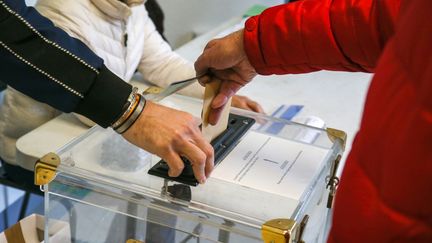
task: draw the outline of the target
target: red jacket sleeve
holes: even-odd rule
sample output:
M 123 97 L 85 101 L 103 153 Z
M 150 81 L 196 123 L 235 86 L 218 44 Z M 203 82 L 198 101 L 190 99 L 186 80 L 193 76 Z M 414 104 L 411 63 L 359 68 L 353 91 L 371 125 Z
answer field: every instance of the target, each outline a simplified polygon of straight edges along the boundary
M 302 73 L 320 70 L 355 71 L 373 72 L 379 56 L 388 40 L 394 32 L 394 26 L 399 10 L 400 0 L 305 0 L 269 8 L 260 15 L 252 17 L 246 22 L 244 32 L 244 44 L 247 55 L 251 63 L 259 74 L 275 74 Z

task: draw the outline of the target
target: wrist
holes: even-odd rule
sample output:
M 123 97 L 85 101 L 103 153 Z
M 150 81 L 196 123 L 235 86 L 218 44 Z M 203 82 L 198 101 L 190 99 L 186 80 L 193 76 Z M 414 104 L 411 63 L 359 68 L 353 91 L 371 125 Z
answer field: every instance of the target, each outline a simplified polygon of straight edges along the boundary
M 136 94 L 138 94 L 138 88 L 134 87 L 133 86 L 131 93 L 130 93 L 126 102 L 123 107 L 122 111 L 119 117 L 117 117 L 113 123 L 110 126 L 114 128 L 117 127 L 123 123 L 130 114 L 127 114 L 132 111 L 133 106 L 137 104 L 136 102 L 137 100 Z
M 110 126 L 114 129 L 113 130 L 120 134 L 124 133 L 126 131 L 130 128 L 140 115 L 142 112 L 146 104 L 146 100 L 145 99 L 142 95 L 138 93 L 138 89 L 134 88 L 131 93 L 129 97 L 128 102 L 124 105 L 125 108 L 121 116 Z

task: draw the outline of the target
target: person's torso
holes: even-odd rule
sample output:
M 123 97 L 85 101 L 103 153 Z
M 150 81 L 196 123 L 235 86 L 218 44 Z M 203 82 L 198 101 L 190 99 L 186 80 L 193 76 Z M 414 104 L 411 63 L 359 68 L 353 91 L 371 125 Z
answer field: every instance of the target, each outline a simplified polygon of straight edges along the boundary
M 428 0 L 420 1 L 405 1 L 402 5 L 394 36 L 387 45 L 377 67 L 375 76 L 369 90 L 360 130 L 357 136 L 343 172 L 335 206 L 334 222 L 329 242 L 432 242 L 432 44 L 432 23 L 430 16 L 432 2 Z
M 144 7 L 143 3 L 135 5 L 129 6 L 118 0 L 65 0 L 59 1 L 43 0 L 39 0 L 36 7 L 40 13 L 53 21 L 55 25 L 63 29 L 70 35 L 79 39 L 89 46 L 97 55 L 103 59 L 106 66 L 117 75 L 126 81 L 130 80 L 136 70 L 142 56 L 145 44 L 145 23 L 149 18 Z

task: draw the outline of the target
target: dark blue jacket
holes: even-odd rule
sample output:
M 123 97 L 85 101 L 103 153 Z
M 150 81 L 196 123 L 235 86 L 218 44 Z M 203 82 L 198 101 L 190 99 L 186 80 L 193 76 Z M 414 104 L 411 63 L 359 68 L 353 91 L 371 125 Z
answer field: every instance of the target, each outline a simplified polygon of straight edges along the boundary
M 119 78 L 105 67 L 102 60 L 80 41 L 67 35 L 64 31 L 54 26 L 52 22 L 38 13 L 34 8 L 26 6 L 24 0 L 0 0 L 0 80 L 18 90 L 37 100 L 48 104 L 64 112 L 74 112 L 84 115 L 102 126 L 107 127 L 120 116 L 131 90 L 131 86 Z

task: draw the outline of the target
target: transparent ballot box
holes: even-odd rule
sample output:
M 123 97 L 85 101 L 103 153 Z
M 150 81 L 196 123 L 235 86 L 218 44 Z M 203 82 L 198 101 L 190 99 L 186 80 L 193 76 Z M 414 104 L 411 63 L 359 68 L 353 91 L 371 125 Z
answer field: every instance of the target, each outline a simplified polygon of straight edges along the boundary
M 218 163 L 205 184 L 191 185 L 149 174 L 149 170 L 160 164 L 160 158 L 132 145 L 110 129 L 95 127 L 54 153 L 44 156 L 35 164 L 35 176 L 37 184 L 41 184 L 45 194 L 45 204 L 46 232 L 61 220 L 69 224 L 72 242 L 300 242 L 325 242 L 325 226 L 338 181 L 335 172 L 344 147 L 345 133 L 331 128 L 321 129 L 236 109 L 232 109 L 230 113 L 253 121 L 240 136 L 227 138 L 231 143 L 229 150 L 218 158 Z M 196 116 L 200 115 L 202 103 L 190 98 L 174 95 L 160 102 L 168 106 L 187 111 Z M 49 235 L 44 238 L 49 242 Z

